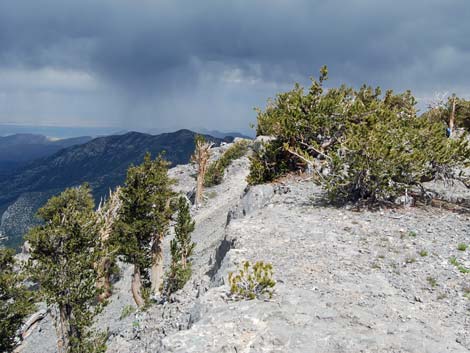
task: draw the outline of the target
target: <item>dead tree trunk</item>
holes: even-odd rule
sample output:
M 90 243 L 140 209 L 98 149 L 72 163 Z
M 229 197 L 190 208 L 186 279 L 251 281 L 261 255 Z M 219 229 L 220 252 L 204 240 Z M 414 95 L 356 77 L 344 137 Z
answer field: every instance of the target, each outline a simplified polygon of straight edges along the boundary
M 455 119 L 456 101 L 456 97 L 454 96 L 452 101 L 452 105 L 451 114 L 449 120 L 449 128 L 452 134 L 453 130 L 454 132 L 455 126 Z
M 214 144 L 206 141 L 203 137 L 196 137 L 196 146 L 195 151 L 192 157 L 192 161 L 197 164 L 198 168 L 197 183 L 196 188 L 195 203 L 196 207 L 202 203 L 204 182 L 207 169 L 208 163 L 210 156 L 210 150 Z
M 114 223 L 118 216 L 119 210 L 121 206 L 120 193 L 120 188 L 117 188 L 114 192 L 110 192 L 108 201 L 103 205 L 100 204 L 97 211 L 98 217 L 101 222 L 100 237 L 101 246 L 103 250 L 103 256 L 97 264 L 98 268 L 99 277 L 96 284 L 97 288 L 101 290 L 99 297 L 98 296 L 99 301 L 103 301 L 111 296 L 111 283 L 110 279 L 113 262 L 113 257 L 109 254 L 107 241 L 111 234 Z
M 69 351 L 70 341 L 70 314 L 68 309 L 67 311 L 66 305 L 62 305 L 56 310 L 55 321 L 55 325 L 57 337 L 57 349 L 58 353 L 66 353 Z
M 140 307 L 144 306 L 145 302 L 145 301 L 142 296 L 142 285 L 141 274 L 139 266 L 136 264 L 134 264 L 134 272 L 132 277 L 131 288 L 133 298 L 137 306 Z
M 112 261 L 109 256 L 105 256 L 99 261 L 98 266 L 100 275 L 98 279 L 96 284 L 97 288 L 101 290 L 101 291 L 98 297 L 98 301 L 102 302 L 111 296 L 111 281 L 110 276 Z
M 160 290 L 162 286 L 164 273 L 163 264 L 164 257 L 163 256 L 163 235 L 157 235 L 154 240 L 152 246 L 152 255 L 151 278 L 151 291 L 154 296 L 160 295 Z
M 203 191 L 205 174 L 205 166 L 201 165 L 198 171 L 196 192 L 195 201 L 195 205 L 200 205 L 202 202 Z

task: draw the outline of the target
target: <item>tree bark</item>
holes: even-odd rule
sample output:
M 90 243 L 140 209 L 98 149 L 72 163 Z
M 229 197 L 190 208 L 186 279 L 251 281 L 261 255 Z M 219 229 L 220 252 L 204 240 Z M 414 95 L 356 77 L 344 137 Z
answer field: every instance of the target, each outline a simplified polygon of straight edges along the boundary
M 187 262 L 186 257 L 183 253 L 181 256 L 181 259 L 182 269 L 186 269 Z
M 97 281 L 97 288 L 103 291 L 99 294 L 98 299 L 101 303 L 102 302 L 111 296 L 111 292 L 110 273 L 109 273 L 111 265 L 111 260 L 109 257 L 105 257 L 100 260 L 98 266 L 98 270 L 100 275 Z
M 195 203 L 197 206 L 201 204 L 202 202 L 202 198 L 203 188 L 204 184 L 205 172 L 203 172 L 201 166 L 200 166 L 197 178 L 197 183 L 196 192 Z
M 450 114 L 449 125 L 450 131 L 453 132 L 455 127 L 455 117 L 456 103 L 456 99 L 454 96 L 452 104 L 451 116 Z
M 69 346 L 69 330 L 70 332 L 69 323 L 69 318 L 65 306 L 58 307 L 58 313 L 55 318 L 55 322 L 57 337 L 57 343 L 58 353 L 67 353 Z
M 195 201 L 196 207 L 202 203 L 202 197 L 204 184 L 205 176 L 207 170 L 207 166 L 210 156 L 210 150 L 214 144 L 209 142 L 201 141 L 196 141 L 196 149 L 194 154 L 192 157 L 192 161 L 196 162 L 198 166 L 198 171 Z
M 46 310 L 41 310 L 36 313 L 35 313 L 27 320 L 21 328 L 21 337 L 23 340 L 29 336 L 40 320 L 41 321 L 47 314 Z
M 141 275 L 140 269 L 138 265 L 134 264 L 134 272 L 132 278 L 131 289 L 134 301 L 138 307 L 142 307 L 145 303 L 141 293 L 142 286 Z
M 158 296 L 160 295 L 160 289 L 163 283 L 163 274 L 164 276 L 163 267 L 163 235 L 157 235 L 154 240 L 152 246 L 152 255 L 151 278 L 151 291 L 153 295 Z

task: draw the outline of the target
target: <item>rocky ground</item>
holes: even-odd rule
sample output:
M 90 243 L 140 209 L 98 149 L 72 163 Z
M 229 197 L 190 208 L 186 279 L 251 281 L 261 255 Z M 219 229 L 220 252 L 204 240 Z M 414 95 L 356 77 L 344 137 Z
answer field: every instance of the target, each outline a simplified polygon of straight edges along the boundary
M 109 328 L 108 352 L 127 353 L 153 352 L 204 353 L 228 352 L 247 353 L 270 352 L 470 352 L 470 272 L 470 250 L 458 250 L 459 244 L 470 244 L 470 213 L 454 212 L 434 207 L 415 207 L 356 212 L 352 209 L 329 207 L 323 201 L 323 191 L 311 182 L 292 177 L 280 183 L 246 188 L 245 178 L 248 170 L 248 158 L 242 158 L 231 165 L 224 183 L 206 191 L 208 198 L 204 206 L 194 211 L 197 226 L 192 238 L 197 242 L 192 280 L 173 298 L 174 302 L 154 305 L 146 312 L 125 314 L 125 308 L 133 305 L 130 290 L 130 267 L 123 266 L 121 280 L 115 284 L 115 293 L 98 322 L 98 326 Z M 228 294 L 227 276 L 246 260 L 271 262 L 274 268 L 276 284 L 274 297 L 269 300 L 233 301 Z M 47 317 L 25 342 L 23 352 L 55 352 L 51 319 Z M 179 189 L 189 193 L 192 183 L 192 166 L 178 166 L 170 172 L 180 180 Z M 470 193 L 459 190 L 459 196 L 470 198 Z

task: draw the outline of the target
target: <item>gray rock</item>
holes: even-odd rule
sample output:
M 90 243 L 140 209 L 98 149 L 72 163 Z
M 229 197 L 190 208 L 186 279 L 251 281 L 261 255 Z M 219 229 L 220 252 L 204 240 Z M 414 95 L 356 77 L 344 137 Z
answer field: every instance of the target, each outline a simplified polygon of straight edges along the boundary
M 271 199 L 274 195 L 275 187 L 271 184 L 264 184 L 262 185 L 250 186 L 246 189 L 244 194 L 241 198 L 237 205 L 236 205 L 230 210 L 228 215 L 227 224 L 232 220 L 243 217 L 265 206 Z
M 415 202 L 414 198 L 411 196 L 407 194 L 396 198 L 395 200 L 395 204 L 403 206 L 408 207 L 414 206 Z
M 248 142 L 252 142 L 253 140 L 251 139 L 239 137 L 235 137 L 233 141 L 233 143 L 246 142 L 244 141 Z
M 262 135 L 255 138 L 253 145 L 253 150 L 258 153 L 263 150 L 265 144 L 266 144 L 277 139 L 273 136 L 264 136 Z

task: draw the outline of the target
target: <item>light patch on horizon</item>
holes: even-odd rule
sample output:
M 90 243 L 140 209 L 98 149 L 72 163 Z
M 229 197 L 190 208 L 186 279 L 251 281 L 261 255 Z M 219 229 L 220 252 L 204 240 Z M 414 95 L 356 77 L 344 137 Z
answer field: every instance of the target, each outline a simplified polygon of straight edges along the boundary
M 14 91 L 37 91 L 41 92 L 48 91 L 63 91 L 92 92 L 102 88 L 100 82 L 90 74 L 84 71 L 68 70 L 47 67 L 36 69 L 30 69 L 26 68 L 22 69 L 17 68 L 11 69 L 0 69 L 0 91 L 4 94 Z

